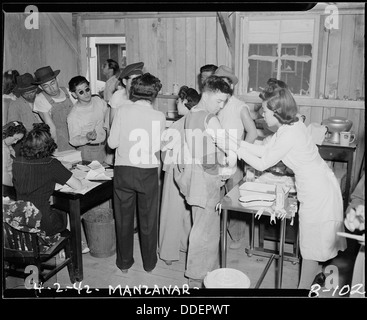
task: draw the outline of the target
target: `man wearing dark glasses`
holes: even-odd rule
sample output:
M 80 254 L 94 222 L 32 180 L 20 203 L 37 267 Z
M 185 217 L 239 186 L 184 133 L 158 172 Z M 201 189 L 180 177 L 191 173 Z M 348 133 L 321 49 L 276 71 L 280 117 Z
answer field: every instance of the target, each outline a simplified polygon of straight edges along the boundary
M 88 80 L 82 76 L 75 76 L 69 82 L 69 89 L 72 95 L 77 101 L 68 116 L 67 121 L 70 139 L 70 144 L 78 148 L 81 152 L 82 160 L 89 161 L 97 160 L 102 164 L 106 157 L 106 132 L 108 125 L 108 112 L 107 103 L 97 95 L 92 95 Z

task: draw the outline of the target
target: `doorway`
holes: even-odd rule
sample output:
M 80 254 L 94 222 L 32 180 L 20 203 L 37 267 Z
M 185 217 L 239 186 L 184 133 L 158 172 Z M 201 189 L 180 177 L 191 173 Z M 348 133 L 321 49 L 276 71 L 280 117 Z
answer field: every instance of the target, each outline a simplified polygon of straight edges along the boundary
M 99 94 L 104 90 L 106 79 L 102 72 L 102 66 L 104 62 L 108 59 L 112 59 L 118 62 L 120 69 L 125 68 L 126 64 L 126 37 L 109 37 L 87 37 L 88 66 L 87 78 L 89 79 L 91 88 L 93 94 Z

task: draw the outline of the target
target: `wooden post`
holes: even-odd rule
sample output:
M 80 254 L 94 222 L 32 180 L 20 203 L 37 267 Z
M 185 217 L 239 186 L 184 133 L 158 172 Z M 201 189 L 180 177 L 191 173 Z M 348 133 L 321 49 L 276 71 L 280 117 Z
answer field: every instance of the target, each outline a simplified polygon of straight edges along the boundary
M 78 55 L 77 60 L 77 65 L 78 73 L 79 75 L 83 75 L 83 66 L 82 68 L 83 62 L 83 57 L 82 53 L 85 52 L 85 47 L 83 51 L 82 44 L 83 46 L 82 35 L 82 19 L 80 14 L 78 14 L 76 21 L 76 28 L 77 48 Z
M 235 58 L 235 35 L 231 26 L 229 19 L 227 15 L 220 12 L 217 12 L 218 19 L 223 31 L 225 39 L 227 43 L 232 59 L 232 65 L 234 64 Z

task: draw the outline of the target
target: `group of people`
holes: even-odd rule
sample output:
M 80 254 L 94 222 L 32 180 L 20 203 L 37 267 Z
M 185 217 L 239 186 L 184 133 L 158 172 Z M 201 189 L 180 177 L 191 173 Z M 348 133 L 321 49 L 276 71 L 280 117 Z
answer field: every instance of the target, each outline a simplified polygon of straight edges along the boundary
M 106 162 L 111 161 L 114 167 L 113 200 L 117 242 L 116 265 L 125 274 L 133 264 L 134 216 L 137 215 L 142 258 L 144 270 L 149 273 L 155 268 L 159 256 L 168 266 L 179 259 L 181 250 L 187 252 L 185 275 L 191 287 L 202 287 L 205 275 L 219 266 L 220 217 L 215 207 L 223 196 L 244 177 L 244 163 L 262 172 L 282 160 L 294 173 L 299 203 L 300 247 L 303 260 L 299 288 L 309 288 L 321 267 L 321 263 L 331 259 L 346 248 L 345 239 L 338 237 L 336 233 L 343 230 L 343 204 L 340 188 L 333 173 L 320 156 L 317 148 L 300 117 L 295 100 L 284 82 L 272 78 L 260 95 L 265 120 L 269 127 L 275 126 L 278 130 L 261 144 L 254 144 L 257 131 L 248 106 L 233 94 L 238 79 L 230 68 L 225 66 L 205 65 L 200 70 L 200 92 L 182 85 L 176 105 L 181 118 L 166 129 L 166 115 L 152 106 L 163 85 L 155 75 L 143 71 L 144 63 L 138 62 L 119 70 L 110 58 L 102 67 L 108 79 L 103 96 L 92 95 L 88 80 L 79 74 L 69 81 L 69 88 L 59 87 L 57 76 L 61 72 L 48 66 L 36 70 L 34 78 L 30 73 L 17 76 L 13 89 L 5 93 L 8 100 L 7 121 L 3 128 L 3 151 L 7 149 L 6 171 L 9 175 L 7 182 L 14 185 L 19 200 L 32 201 L 43 213 L 41 224 L 49 235 L 64 231 L 66 222 L 65 214 L 51 208 L 49 202 L 56 182 L 78 188 L 81 182 L 52 155 L 56 150 L 61 151 L 76 148 L 81 151 L 83 160 Z M 243 237 L 244 222 L 232 220 L 227 228 L 234 243 Z M 159 206 L 159 178 L 161 168 L 164 173 L 161 205 Z M 10 148 L 20 140 L 20 148 Z M 10 96 L 13 90 L 18 97 Z

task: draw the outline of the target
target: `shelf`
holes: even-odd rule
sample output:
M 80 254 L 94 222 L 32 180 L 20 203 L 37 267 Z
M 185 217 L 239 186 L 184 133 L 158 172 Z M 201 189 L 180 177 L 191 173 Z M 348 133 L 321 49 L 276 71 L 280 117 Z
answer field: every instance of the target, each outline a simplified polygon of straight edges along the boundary
M 159 94 L 158 93 L 157 98 L 164 99 L 177 99 L 178 97 L 178 95 L 167 95 Z
M 340 100 L 326 99 L 319 99 L 302 96 L 294 96 L 296 103 L 300 106 L 309 106 L 335 108 L 358 109 L 365 109 L 365 101 Z M 261 103 L 262 101 L 258 96 L 258 94 L 249 94 L 243 95 L 236 96 L 247 103 Z

